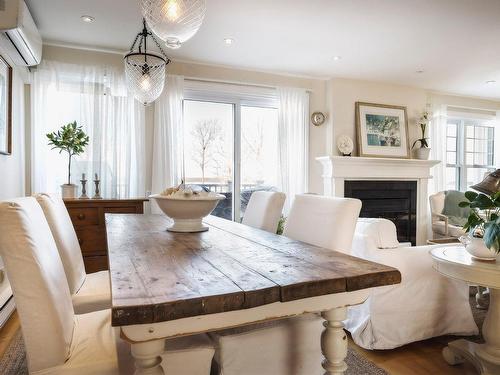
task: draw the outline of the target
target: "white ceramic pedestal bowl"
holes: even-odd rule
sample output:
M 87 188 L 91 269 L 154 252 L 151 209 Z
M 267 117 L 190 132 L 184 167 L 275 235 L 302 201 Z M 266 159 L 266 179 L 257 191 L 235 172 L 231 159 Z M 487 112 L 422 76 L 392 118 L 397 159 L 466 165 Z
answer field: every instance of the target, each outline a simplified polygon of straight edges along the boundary
M 207 231 L 208 227 L 202 224 L 202 219 L 210 214 L 215 208 L 220 200 L 227 198 L 223 195 L 219 194 L 201 198 L 191 199 L 182 199 L 165 196 L 158 194 L 149 196 L 149 198 L 154 199 L 162 211 L 169 217 L 173 219 L 174 224 L 166 230 L 173 232 L 198 232 Z

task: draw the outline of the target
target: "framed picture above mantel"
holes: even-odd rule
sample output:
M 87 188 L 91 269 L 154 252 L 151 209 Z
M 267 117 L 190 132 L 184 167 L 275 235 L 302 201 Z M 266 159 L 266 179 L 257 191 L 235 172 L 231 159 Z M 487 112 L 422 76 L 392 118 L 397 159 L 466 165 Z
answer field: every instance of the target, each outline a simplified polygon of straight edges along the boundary
M 5 59 L 0 56 L 0 154 L 9 155 L 12 153 L 12 69 Z
M 408 131 L 407 109 L 403 106 L 398 106 L 359 102 L 355 102 L 356 116 L 357 143 L 359 152 L 359 156 L 368 157 L 405 158 L 410 158 Z

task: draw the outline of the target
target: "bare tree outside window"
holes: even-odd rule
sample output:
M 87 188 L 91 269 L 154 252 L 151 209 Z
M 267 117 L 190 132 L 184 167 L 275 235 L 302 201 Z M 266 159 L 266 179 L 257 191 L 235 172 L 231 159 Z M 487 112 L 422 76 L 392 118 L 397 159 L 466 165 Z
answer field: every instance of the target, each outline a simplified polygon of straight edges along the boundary
M 202 183 L 205 183 L 205 172 L 210 165 L 214 163 L 214 156 L 218 151 L 222 142 L 223 134 L 223 130 L 218 120 L 214 119 L 208 119 L 197 122 L 191 132 L 191 135 L 194 141 L 194 150 L 191 156 L 192 160 L 199 166 L 202 176 Z

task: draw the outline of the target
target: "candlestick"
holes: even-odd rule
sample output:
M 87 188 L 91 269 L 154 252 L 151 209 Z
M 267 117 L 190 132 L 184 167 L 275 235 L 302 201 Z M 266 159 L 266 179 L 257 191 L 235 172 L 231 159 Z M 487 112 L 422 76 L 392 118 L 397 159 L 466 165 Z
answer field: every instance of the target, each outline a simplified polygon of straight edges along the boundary
M 100 180 L 97 179 L 97 174 L 95 174 L 96 179 L 94 180 L 95 186 L 95 193 L 93 197 L 93 199 L 102 199 L 101 195 L 100 194 L 100 187 L 99 189 Z
M 82 174 L 82 180 L 80 180 L 80 181 L 82 185 L 82 193 L 80 197 L 78 198 L 83 199 L 89 199 L 89 198 L 86 193 L 86 186 L 87 180 L 85 178 L 85 174 Z

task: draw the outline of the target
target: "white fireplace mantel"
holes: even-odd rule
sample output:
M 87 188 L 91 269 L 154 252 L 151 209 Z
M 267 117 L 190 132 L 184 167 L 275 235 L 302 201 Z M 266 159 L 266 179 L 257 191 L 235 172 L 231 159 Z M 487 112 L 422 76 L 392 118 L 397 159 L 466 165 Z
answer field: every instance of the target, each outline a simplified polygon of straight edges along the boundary
M 325 156 L 316 158 L 323 166 L 323 171 L 324 195 L 342 197 L 344 196 L 344 186 L 346 180 L 375 180 L 379 181 L 383 180 L 400 181 L 417 181 L 417 216 L 416 220 L 417 228 L 417 245 L 426 244 L 428 217 L 427 210 L 428 202 L 428 196 L 427 191 L 428 180 L 432 177 L 430 173 L 430 169 L 441 161 L 435 160 L 427 160 L 360 157 Z

